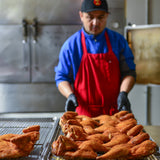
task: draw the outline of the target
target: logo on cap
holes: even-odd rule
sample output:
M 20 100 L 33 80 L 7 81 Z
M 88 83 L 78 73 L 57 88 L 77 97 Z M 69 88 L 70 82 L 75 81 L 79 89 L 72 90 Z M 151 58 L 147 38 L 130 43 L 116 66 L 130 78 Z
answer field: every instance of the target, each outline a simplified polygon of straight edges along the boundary
M 100 6 L 101 4 L 101 0 L 94 0 L 94 2 L 93 2 L 95 6 Z

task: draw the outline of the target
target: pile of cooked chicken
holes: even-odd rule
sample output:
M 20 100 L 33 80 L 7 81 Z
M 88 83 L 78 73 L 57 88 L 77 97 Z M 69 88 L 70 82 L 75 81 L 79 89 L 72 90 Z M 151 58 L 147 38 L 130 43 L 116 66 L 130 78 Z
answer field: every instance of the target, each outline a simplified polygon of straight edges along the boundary
M 39 141 L 40 132 L 39 134 L 40 126 L 38 125 L 34 125 L 23 129 L 23 134 L 9 134 L 1 135 L 0 138 L 0 159 L 20 158 L 21 157 L 28 156 L 33 149 L 35 144 L 38 139 Z
M 83 115 L 79 115 L 75 112 L 69 111 L 64 113 L 60 119 L 59 123 L 64 134 L 59 136 L 52 144 L 52 153 L 57 156 L 72 160 L 73 159 L 85 159 L 96 160 L 119 159 L 123 160 L 132 159 L 139 159 L 143 158 L 152 154 L 156 151 L 156 143 L 150 140 L 150 136 L 143 130 L 143 126 L 141 124 L 137 124 L 137 122 L 133 114 L 126 111 L 122 111 L 115 114 L 111 116 L 107 115 L 103 115 L 93 118 Z

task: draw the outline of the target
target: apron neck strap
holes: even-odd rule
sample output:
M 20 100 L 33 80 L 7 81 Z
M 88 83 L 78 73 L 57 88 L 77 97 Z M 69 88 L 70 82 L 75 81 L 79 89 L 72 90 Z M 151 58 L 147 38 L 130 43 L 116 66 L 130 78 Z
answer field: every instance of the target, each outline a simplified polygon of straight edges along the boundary
M 85 41 L 85 37 L 83 32 L 81 32 L 81 37 L 82 49 L 84 54 L 87 54 L 87 49 Z M 112 47 L 110 42 L 109 37 L 107 33 L 107 30 L 105 33 L 106 42 L 108 47 L 108 52 L 112 51 Z
M 112 51 L 112 47 L 110 42 L 109 37 L 107 33 L 107 32 L 106 30 L 105 35 L 106 41 L 108 49 L 108 52 L 111 52 Z
M 81 37 L 82 49 L 84 54 L 87 54 L 87 49 L 85 41 L 85 37 L 83 32 L 81 32 Z

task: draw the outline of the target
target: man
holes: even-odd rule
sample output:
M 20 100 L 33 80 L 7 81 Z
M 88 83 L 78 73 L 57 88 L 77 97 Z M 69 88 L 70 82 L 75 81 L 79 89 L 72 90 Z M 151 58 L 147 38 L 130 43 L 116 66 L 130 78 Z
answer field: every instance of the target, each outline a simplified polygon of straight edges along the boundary
M 134 59 L 133 55 L 126 41 L 123 36 L 116 32 L 106 28 L 107 19 L 109 14 L 108 7 L 106 0 L 83 0 L 79 14 L 83 25 L 82 29 L 77 32 L 68 39 L 64 44 L 61 49 L 59 57 L 59 62 L 55 69 L 56 74 L 55 76 L 56 84 L 59 90 L 67 99 L 65 107 L 65 111 L 75 111 L 79 113 L 77 114 L 93 117 L 103 114 L 111 115 L 121 110 L 126 110 L 131 111 L 130 104 L 129 100 L 127 96 L 130 91 L 134 85 L 136 76 L 135 68 Z

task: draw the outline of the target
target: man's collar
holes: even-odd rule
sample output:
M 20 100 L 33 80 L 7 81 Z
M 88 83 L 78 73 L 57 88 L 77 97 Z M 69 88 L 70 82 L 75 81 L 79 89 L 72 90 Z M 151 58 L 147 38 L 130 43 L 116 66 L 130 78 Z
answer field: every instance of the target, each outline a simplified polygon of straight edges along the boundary
M 82 27 L 82 30 L 86 38 L 97 39 L 98 40 L 102 38 L 102 36 L 106 35 L 105 34 L 106 29 L 104 29 L 101 33 L 97 35 L 89 34 L 85 31 L 84 27 Z

